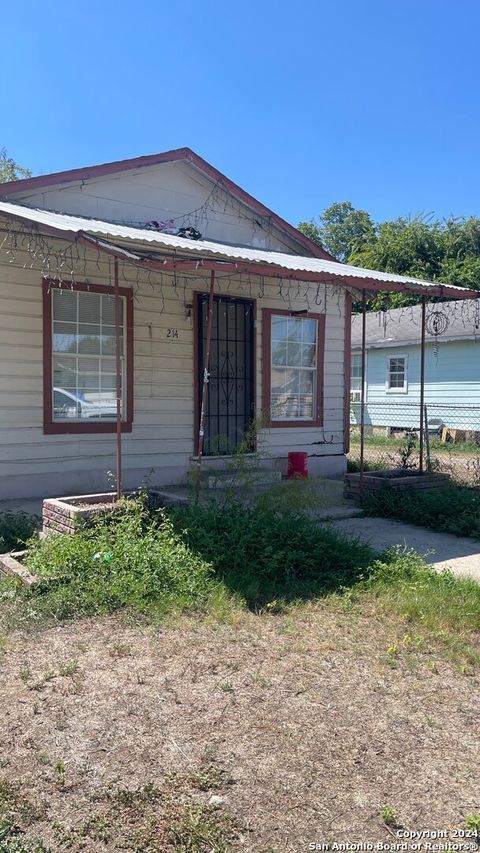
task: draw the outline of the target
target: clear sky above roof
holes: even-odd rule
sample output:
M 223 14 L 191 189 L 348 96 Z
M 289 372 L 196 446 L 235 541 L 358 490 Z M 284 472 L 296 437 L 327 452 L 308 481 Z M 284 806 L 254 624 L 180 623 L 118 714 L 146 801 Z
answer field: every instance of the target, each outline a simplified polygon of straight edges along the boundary
M 16 160 L 38 174 L 189 146 L 293 224 L 316 215 L 332 201 L 349 199 L 379 219 L 423 211 L 445 216 L 479 214 L 480 192 L 478 141 L 480 127 L 478 55 L 479 0 L 342 0 L 302 3 L 243 0 L 235 5 L 213 0 L 177 3 L 122 0 L 78 3 L 26 0 L 20 6 L 8 3 L 2 10 L 2 116 L 0 142 Z

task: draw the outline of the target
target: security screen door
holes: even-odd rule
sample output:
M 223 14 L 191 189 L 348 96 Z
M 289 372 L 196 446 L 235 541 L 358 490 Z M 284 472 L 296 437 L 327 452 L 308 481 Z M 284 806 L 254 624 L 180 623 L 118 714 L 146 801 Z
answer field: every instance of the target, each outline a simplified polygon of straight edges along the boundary
M 229 455 L 236 451 L 245 437 L 254 417 L 254 304 L 251 300 L 215 295 L 214 302 L 210 356 L 210 378 L 208 386 L 203 453 L 208 456 Z M 198 298 L 197 326 L 197 371 L 198 403 L 196 411 L 200 412 L 204 371 L 208 313 L 208 294 L 200 294 Z

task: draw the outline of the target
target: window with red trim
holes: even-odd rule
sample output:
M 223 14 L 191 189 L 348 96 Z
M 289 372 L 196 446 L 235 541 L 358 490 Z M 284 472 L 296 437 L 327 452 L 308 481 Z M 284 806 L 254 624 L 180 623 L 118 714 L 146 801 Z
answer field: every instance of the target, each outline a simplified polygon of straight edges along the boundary
M 263 309 L 263 369 L 264 407 L 270 412 L 270 426 L 314 426 L 321 425 L 323 421 L 323 368 L 325 316 L 317 314 L 300 314 L 283 310 Z
M 44 432 L 54 433 L 113 432 L 116 428 L 115 298 L 111 288 L 98 285 L 77 284 L 73 285 L 44 281 Z M 133 419 L 133 307 L 131 290 L 120 288 L 121 395 L 122 429 L 129 432 Z

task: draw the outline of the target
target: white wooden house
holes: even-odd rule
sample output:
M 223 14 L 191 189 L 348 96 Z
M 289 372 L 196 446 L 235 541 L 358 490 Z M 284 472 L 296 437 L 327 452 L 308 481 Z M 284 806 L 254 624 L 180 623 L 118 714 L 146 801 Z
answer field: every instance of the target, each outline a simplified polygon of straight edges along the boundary
M 187 148 L 171 152 L 18 181 L 0 186 L 0 498 L 82 493 L 105 490 L 116 459 L 116 357 L 114 277 L 118 272 L 119 303 L 123 485 L 135 488 L 146 476 L 154 486 L 185 482 L 198 449 L 201 396 L 205 371 L 208 296 L 213 277 L 213 312 L 204 444 L 205 465 L 222 467 L 241 442 L 252 420 L 262 421 L 256 440 L 263 466 L 285 472 L 289 450 L 308 452 L 310 473 L 337 477 L 344 472 L 349 420 L 351 295 L 361 290 L 406 290 L 457 295 L 456 288 L 441 288 L 413 279 L 341 265 L 315 244 Z

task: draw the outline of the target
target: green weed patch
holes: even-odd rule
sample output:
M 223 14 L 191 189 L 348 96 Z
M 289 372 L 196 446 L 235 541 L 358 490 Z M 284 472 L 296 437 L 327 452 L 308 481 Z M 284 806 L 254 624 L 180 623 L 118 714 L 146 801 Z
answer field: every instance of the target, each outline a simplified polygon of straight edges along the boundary
M 420 526 L 451 533 L 480 539 L 480 489 L 455 486 L 451 486 L 443 489 L 413 491 L 405 494 L 385 487 L 378 495 L 366 498 L 364 505 L 365 512 L 369 515 L 396 518 Z

